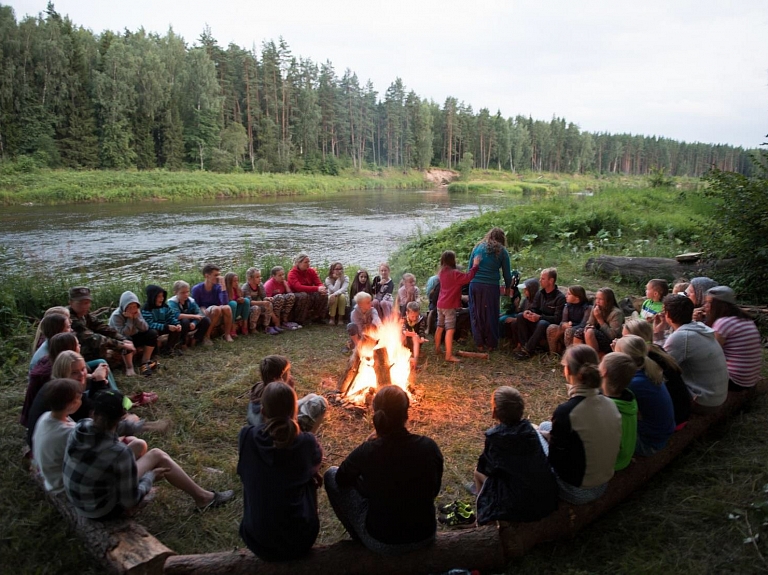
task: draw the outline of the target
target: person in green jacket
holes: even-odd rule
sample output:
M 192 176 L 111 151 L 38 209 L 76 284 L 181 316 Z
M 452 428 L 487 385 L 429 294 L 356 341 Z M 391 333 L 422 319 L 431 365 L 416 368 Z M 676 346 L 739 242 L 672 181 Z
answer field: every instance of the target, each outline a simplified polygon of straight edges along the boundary
M 637 369 L 634 361 L 627 353 L 613 352 L 605 355 L 600 365 L 600 371 L 602 380 L 601 388 L 604 395 L 614 401 L 621 415 L 622 427 L 622 434 L 619 452 L 615 466 L 616 471 L 626 468 L 630 464 L 634 453 L 637 440 L 637 426 L 638 406 L 635 396 L 628 387 Z

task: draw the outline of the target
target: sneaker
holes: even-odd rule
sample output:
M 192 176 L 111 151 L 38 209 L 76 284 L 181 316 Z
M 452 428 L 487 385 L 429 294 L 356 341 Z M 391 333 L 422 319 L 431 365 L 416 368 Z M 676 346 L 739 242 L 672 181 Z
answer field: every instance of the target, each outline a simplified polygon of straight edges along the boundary
M 474 526 L 476 521 L 474 511 L 470 510 L 465 510 L 458 509 L 448 514 L 439 516 L 438 521 L 442 524 L 448 527 L 465 528 Z
M 210 503 L 204 506 L 196 508 L 198 512 L 202 513 L 210 509 L 222 506 L 232 500 L 234 496 L 234 490 L 228 490 L 220 492 L 216 491 L 213 491 L 214 496 Z
M 281 333 L 286 330 L 282 327 L 276 326 L 272 326 L 272 329 L 278 332 L 279 333 Z
M 279 335 L 280 332 L 275 328 L 273 327 L 268 327 L 265 332 L 265 334 L 270 335 Z
M 531 356 L 529 352 L 524 348 L 522 348 L 522 349 L 514 353 L 513 356 L 515 359 L 523 361 L 531 359 Z
M 149 362 L 142 364 L 139 369 L 139 374 L 142 376 L 146 377 L 150 377 L 152 374 L 152 369 L 151 365 Z
M 460 510 L 468 513 L 473 511 L 471 504 L 458 500 L 456 500 L 448 504 L 438 507 L 439 513 L 443 515 L 447 515 L 456 511 Z
M 298 324 L 294 322 L 285 322 L 284 324 L 283 322 L 283 327 L 289 330 L 296 330 L 302 327 Z

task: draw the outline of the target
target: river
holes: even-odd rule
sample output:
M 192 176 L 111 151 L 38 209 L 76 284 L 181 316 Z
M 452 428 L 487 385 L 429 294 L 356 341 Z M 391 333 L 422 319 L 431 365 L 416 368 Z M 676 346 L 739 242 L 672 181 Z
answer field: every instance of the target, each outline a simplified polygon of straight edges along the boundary
M 224 269 L 235 262 L 262 265 L 264 256 L 290 257 L 302 251 L 309 253 L 314 265 L 336 260 L 373 269 L 406 241 L 419 233 L 428 233 L 460 220 L 529 200 L 518 196 L 451 194 L 444 190 L 403 191 L 399 190 L 355 191 L 319 196 L 301 196 L 189 202 L 153 202 L 4 207 L 0 219 L 0 264 L 7 269 L 37 268 L 53 274 L 60 272 L 81 275 L 96 283 L 103 277 L 111 280 L 144 277 L 167 279 L 168 269 L 197 267 L 206 262 L 215 262 Z

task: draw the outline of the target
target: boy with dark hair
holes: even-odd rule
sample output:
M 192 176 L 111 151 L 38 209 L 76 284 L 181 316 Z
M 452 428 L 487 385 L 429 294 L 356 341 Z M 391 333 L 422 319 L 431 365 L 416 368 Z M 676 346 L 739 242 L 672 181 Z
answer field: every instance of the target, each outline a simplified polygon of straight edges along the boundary
M 682 371 L 682 377 L 693 398 L 692 411 L 698 413 L 705 413 L 716 411 L 727 398 L 728 384 L 727 362 L 721 346 L 717 343 L 714 330 L 702 323 L 692 321 L 695 304 L 687 297 L 680 294 L 673 294 L 665 297 L 663 301 L 665 318 L 674 331 L 667 339 L 664 346 L 665 351 L 676 361 Z
M 620 447 L 615 466 L 616 471 L 626 468 L 630 464 L 635 451 L 637 439 L 637 427 L 638 405 L 636 399 L 629 386 L 637 370 L 634 360 L 626 353 L 613 352 L 605 355 L 600 365 L 601 383 L 602 393 L 613 401 L 621 414 L 622 430 Z
M 79 421 L 69 438 L 64 459 L 63 473 L 64 485 L 69 500 L 80 515 L 93 519 L 106 519 L 120 516 L 123 512 L 136 506 L 151 489 L 154 481 L 164 478 L 173 486 L 187 493 L 195 500 L 198 510 L 221 506 L 233 498 L 233 491 L 218 492 L 204 490 L 193 481 L 173 459 L 160 449 L 152 449 L 137 461 L 130 448 L 119 440 L 116 431 L 118 423 L 125 413 L 122 394 L 107 389 L 96 394 L 92 400 L 93 408 L 93 418 Z
M 213 264 L 206 264 L 202 270 L 205 280 L 195 285 L 191 290 L 192 297 L 211 322 L 205 339 L 210 339 L 212 332 L 217 325 L 222 324 L 225 342 L 233 342 L 231 335 L 233 319 L 232 310 L 228 305 L 221 305 L 221 299 L 222 287 L 220 281 L 220 268 Z

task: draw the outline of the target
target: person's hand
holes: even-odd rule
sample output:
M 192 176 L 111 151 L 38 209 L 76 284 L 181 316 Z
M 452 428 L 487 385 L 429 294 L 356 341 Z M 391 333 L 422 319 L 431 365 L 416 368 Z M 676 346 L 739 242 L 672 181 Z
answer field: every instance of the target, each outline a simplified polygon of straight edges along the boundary
M 139 417 L 137 415 L 133 414 L 125 414 L 122 419 L 127 422 L 132 423 L 136 423 L 139 421 Z
M 405 331 L 404 334 L 408 337 L 415 337 L 417 336 L 416 332 L 410 331 Z
M 593 315 L 595 319 L 599 322 L 603 320 L 603 317 L 602 312 L 600 308 L 596 306 L 594 306 L 593 311 Z
M 190 324 L 190 331 L 192 331 L 196 329 L 197 325 L 194 321 L 191 321 Z
M 315 472 L 312 477 L 312 481 L 314 486 L 316 489 L 320 489 L 323 485 L 323 477 L 319 472 Z
M 155 476 L 155 481 L 157 481 L 161 480 L 165 478 L 166 474 L 170 473 L 171 469 L 166 467 L 158 467 L 152 470 Z
M 612 351 L 615 351 L 616 347 L 616 342 L 617 344 L 618 339 L 613 339 L 611 343 L 610 342 L 610 347 Z
M 240 304 L 244 303 L 245 299 L 243 297 L 239 297 L 238 299 L 237 297 L 237 303 Z
M 328 291 L 326 287 L 324 286 L 319 286 L 318 291 L 319 293 L 323 295 L 327 295 L 328 293 Z
M 482 257 L 478 255 L 473 260 L 473 267 L 479 266 L 482 260 Z
M 121 348 L 129 352 L 135 352 L 135 347 L 132 341 L 128 340 L 124 340 L 123 339 Z
M 182 328 L 181 325 L 169 325 L 169 331 L 175 332 L 180 331 L 181 331 Z
M 706 316 L 706 315 L 705 311 L 703 307 L 698 308 L 694 309 L 693 314 L 692 320 L 694 321 L 701 322 L 705 320 Z
M 96 369 L 94 370 L 92 375 L 94 380 L 99 381 L 105 381 L 107 378 L 109 373 L 109 369 L 107 364 L 103 363 L 98 365 Z
M 428 343 L 429 340 L 427 338 L 421 337 L 420 339 L 420 343 Z

